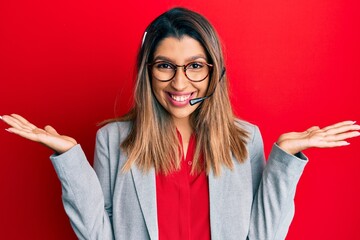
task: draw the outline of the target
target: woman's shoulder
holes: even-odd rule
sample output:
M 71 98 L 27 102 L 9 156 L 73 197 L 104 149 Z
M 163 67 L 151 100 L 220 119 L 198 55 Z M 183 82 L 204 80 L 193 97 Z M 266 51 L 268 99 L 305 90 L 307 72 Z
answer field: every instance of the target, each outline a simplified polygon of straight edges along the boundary
M 236 118 L 235 121 L 236 126 L 247 133 L 250 140 L 251 140 L 255 137 L 253 136 L 257 134 L 260 132 L 258 126 L 247 121 L 240 119 Z
M 119 139 L 123 138 L 127 136 L 131 128 L 132 123 L 129 121 L 112 121 L 114 122 L 110 122 L 100 128 L 97 132 L 97 136 L 101 135 L 102 136 L 108 139 Z

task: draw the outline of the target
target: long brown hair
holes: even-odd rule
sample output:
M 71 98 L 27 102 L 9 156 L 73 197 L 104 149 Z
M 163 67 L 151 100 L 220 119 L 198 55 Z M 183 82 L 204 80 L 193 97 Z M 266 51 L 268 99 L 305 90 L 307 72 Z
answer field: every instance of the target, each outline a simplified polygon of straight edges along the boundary
M 208 174 L 211 168 L 216 176 L 220 174 L 222 165 L 233 169 L 232 154 L 239 162 L 243 162 L 247 157 L 246 145 L 247 133 L 236 124 L 234 116 L 229 99 L 226 75 L 219 81 L 222 72 L 224 68 L 224 61 L 221 46 L 216 32 L 209 22 L 200 14 L 184 8 L 173 8 L 156 18 L 146 29 L 146 35 L 137 57 L 137 76 L 134 97 L 134 106 L 127 114 L 116 120 L 132 122 L 128 137 L 121 144 L 121 148 L 127 153 L 128 159 L 122 168 L 123 171 L 128 171 L 134 163 L 145 172 L 154 167 L 156 172 L 169 173 L 180 168 L 180 145 L 177 135 L 175 126 L 170 115 L 159 103 L 152 92 L 151 83 L 151 75 L 147 66 L 153 59 L 153 55 L 160 41 L 167 37 L 173 37 L 180 38 L 186 35 L 200 42 L 204 48 L 210 63 L 214 66 L 211 73 L 207 94 L 214 93 L 211 97 L 200 104 L 190 117 L 192 126 L 195 131 L 197 143 L 192 168 L 192 173 L 205 169 Z M 203 156 L 204 162 L 199 161 L 201 155 Z

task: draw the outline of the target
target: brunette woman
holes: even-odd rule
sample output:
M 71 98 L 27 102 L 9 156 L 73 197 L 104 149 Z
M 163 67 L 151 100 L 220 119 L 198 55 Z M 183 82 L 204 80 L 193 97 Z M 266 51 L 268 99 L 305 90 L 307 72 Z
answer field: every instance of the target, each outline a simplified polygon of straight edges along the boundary
M 234 117 L 228 94 L 226 68 L 220 42 L 214 29 L 204 17 L 192 11 L 181 8 L 174 8 L 159 16 L 146 28 L 142 45 L 137 57 L 137 77 L 134 106 L 128 114 L 112 121 L 98 131 L 96 143 L 94 169 L 89 164 L 80 146 L 73 138 L 60 135 L 50 125 L 41 130 L 17 114 L 2 116 L 3 121 L 10 125 L 9 132 L 46 145 L 55 151 L 51 159 L 62 185 L 64 206 L 78 239 L 97 239 L 101 240 L 120 239 L 133 240 L 158 239 L 198 239 L 239 240 L 284 239 L 294 214 L 294 198 L 296 186 L 308 160 L 302 151 L 312 147 L 336 147 L 348 145 L 347 139 L 359 135 L 360 126 L 351 121 L 345 121 L 324 128 L 312 127 L 305 131 L 283 134 L 274 145 L 266 163 L 264 156 L 262 139 L 258 127 Z

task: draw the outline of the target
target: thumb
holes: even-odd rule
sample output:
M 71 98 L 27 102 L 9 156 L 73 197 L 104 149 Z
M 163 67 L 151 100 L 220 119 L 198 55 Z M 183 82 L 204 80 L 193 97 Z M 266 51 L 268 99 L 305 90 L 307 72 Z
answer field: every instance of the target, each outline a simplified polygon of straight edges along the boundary
M 318 130 L 321 128 L 317 126 L 312 126 L 314 127 L 311 127 L 305 131 L 305 132 L 309 133 L 313 131 Z
M 52 126 L 48 125 L 44 127 L 44 130 L 50 134 L 52 135 L 59 136 L 58 132 L 52 127 Z
M 61 139 L 69 141 L 72 142 L 75 146 L 77 143 L 78 142 L 74 139 L 70 137 L 64 135 L 60 135 L 52 126 L 48 125 L 46 126 L 45 126 L 44 130 L 48 133 L 53 136 L 63 138 Z

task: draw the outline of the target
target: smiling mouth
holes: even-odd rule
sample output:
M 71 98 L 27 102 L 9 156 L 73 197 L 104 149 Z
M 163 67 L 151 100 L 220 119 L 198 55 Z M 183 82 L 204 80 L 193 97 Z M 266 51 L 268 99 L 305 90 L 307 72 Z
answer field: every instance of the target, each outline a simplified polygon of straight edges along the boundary
M 170 93 L 168 93 L 171 98 L 175 101 L 178 102 L 182 102 L 186 101 L 191 97 L 192 93 L 184 95 L 174 95 Z

